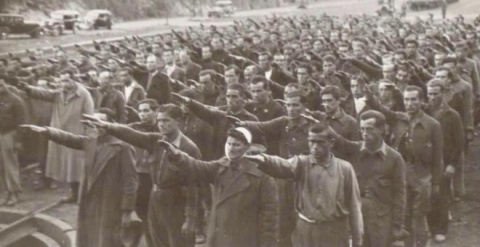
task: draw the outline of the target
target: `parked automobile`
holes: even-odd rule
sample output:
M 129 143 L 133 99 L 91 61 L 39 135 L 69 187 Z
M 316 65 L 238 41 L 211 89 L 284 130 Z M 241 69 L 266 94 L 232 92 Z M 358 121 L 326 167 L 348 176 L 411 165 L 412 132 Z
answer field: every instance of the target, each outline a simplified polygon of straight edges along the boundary
M 50 18 L 46 23 L 46 28 L 50 31 L 52 31 L 61 35 L 63 34 L 65 30 L 70 30 L 73 32 L 71 33 L 76 33 L 77 27 L 77 25 L 79 21 L 80 14 L 78 11 L 70 10 L 58 10 L 56 11 L 55 11 L 50 14 Z
M 207 14 L 209 18 L 220 18 L 231 15 L 235 12 L 236 8 L 235 5 L 234 7 L 231 0 L 220 0 L 215 2 L 215 6 L 209 10 Z
M 33 38 L 37 38 L 43 34 L 43 28 L 40 22 L 35 21 L 31 21 L 25 20 L 24 16 L 13 14 L 0 14 L 0 39 L 4 39 L 8 38 L 8 35 L 13 34 L 24 34 L 29 35 Z
M 95 30 L 101 28 L 111 29 L 113 25 L 113 15 L 110 11 L 102 9 L 99 9 L 95 10 L 88 11 L 85 17 L 85 21 L 89 28 Z

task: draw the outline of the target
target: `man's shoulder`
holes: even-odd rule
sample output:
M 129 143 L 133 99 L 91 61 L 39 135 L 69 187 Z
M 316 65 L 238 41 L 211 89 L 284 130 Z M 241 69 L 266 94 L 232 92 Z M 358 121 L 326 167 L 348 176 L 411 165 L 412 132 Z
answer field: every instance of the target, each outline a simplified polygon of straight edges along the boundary
M 185 152 L 191 156 L 199 156 L 200 155 L 200 151 L 196 144 L 188 137 L 185 134 L 181 133 L 180 140 L 180 144 L 179 149 Z M 198 158 L 200 157 L 196 157 Z

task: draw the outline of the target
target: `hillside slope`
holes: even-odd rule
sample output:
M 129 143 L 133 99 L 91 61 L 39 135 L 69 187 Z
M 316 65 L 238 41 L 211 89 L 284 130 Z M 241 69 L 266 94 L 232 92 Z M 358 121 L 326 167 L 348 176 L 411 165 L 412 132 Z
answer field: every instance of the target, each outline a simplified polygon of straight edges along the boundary
M 61 9 L 72 9 L 84 13 L 90 9 L 107 9 L 113 12 L 117 19 L 122 20 L 130 20 L 151 18 L 155 17 L 178 16 L 206 15 L 206 7 L 213 6 L 215 0 L 0 0 L 0 13 L 10 13 L 21 14 L 35 20 L 41 20 L 46 18 L 51 11 Z M 283 2 L 288 2 L 293 0 L 264 0 L 260 1 L 252 0 L 233 0 L 232 2 L 239 10 L 244 9 L 263 8 L 279 6 Z

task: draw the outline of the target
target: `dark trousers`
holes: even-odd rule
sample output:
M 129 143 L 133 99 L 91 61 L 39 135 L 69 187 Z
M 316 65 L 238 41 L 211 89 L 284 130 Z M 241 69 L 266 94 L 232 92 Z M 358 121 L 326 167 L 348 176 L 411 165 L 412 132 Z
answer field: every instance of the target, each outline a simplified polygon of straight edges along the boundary
M 298 218 L 294 232 L 292 236 L 293 247 L 349 247 L 349 233 L 348 220 L 345 218 L 334 221 L 326 222 L 310 223 Z
M 135 211 L 139 217 L 143 222 L 147 221 L 149 203 L 150 199 L 150 196 L 152 188 L 152 182 L 150 174 L 146 173 L 138 173 L 139 182 L 138 185 Z
M 148 246 L 155 247 L 194 247 L 195 243 L 195 239 L 193 236 L 188 238 L 183 235 L 181 231 L 182 226 L 186 219 L 185 213 L 186 199 L 186 195 L 181 186 L 177 186 L 164 189 L 153 189 L 150 197 L 149 210 L 148 208 L 147 230 L 146 235 Z
M 447 234 L 449 221 L 448 216 L 448 212 L 451 205 L 453 196 L 452 189 L 452 178 L 443 177 L 440 186 L 440 192 L 438 197 L 432 197 L 432 205 L 434 205 L 429 213 L 427 217 L 430 231 L 433 235 L 440 234 L 444 235 Z
M 196 232 L 199 233 L 205 234 L 206 230 L 206 223 L 211 209 L 212 201 L 212 196 L 211 187 L 208 185 L 200 185 L 199 190 L 199 201 L 197 209 L 196 224 Z

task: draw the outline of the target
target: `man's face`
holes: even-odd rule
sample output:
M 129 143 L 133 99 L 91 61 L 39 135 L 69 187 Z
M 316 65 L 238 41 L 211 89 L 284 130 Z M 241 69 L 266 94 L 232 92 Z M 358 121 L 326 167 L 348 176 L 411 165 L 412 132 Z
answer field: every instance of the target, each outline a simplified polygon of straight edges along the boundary
M 69 91 L 73 89 L 75 86 L 75 82 L 70 78 L 69 74 L 65 73 L 60 75 L 60 83 L 62 87 L 65 91 Z
M 236 45 L 240 47 L 243 47 L 244 45 L 244 38 L 242 37 L 240 37 L 236 39 Z
M 323 44 L 319 41 L 315 41 L 313 44 L 313 50 L 316 52 L 321 52 L 323 48 Z
M 158 130 L 161 135 L 167 135 L 173 132 L 178 129 L 178 123 L 175 119 L 171 118 L 167 113 L 158 112 L 156 120 L 157 120 L 157 124 Z
M 384 78 L 387 79 L 394 81 L 395 77 L 395 71 L 393 66 L 387 66 L 382 69 L 383 75 Z
M 252 39 L 253 44 L 256 45 L 260 45 L 261 41 L 260 37 L 256 36 L 255 35 Z
M 287 112 L 288 117 L 295 119 L 297 119 L 303 114 L 305 109 L 303 105 L 299 96 L 295 97 L 288 97 L 284 100 L 286 101 L 285 105 Z
M 297 71 L 297 79 L 299 83 L 303 83 L 303 84 L 307 83 L 309 74 L 308 73 L 307 69 L 305 68 L 299 68 Z
M 182 52 L 179 53 L 179 57 L 180 63 L 185 64 L 187 64 L 189 61 L 190 60 L 188 55 L 187 53 L 182 51 Z
M 360 120 L 360 130 L 362 138 L 365 142 L 367 144 L 374 144 L 378 142 L 378 141 L 382 139 L 383 129 L 378 127 L 376 123 L 376 119 L 374 118 L 370 118 L 365 120 Z
M 436 78 L 440 80 L 447 84 L 447 85 L 451 83 L 451 81 L 448 75 L 448 71 L 442 70 L 440 70 L 435 72 L 435 78 Z
M 380 83 L 379 86 L 379 95 L 380 99 L 385 100 L 390 99 L 394 96 L 392 94 L 393 86 L 394 85 L 390 85 L 386 83 Z
M 322 95 L 322 104 L 325 110 L 325 111 L 328 115 L 332 115 L 336 113 L 338 111 L 340 103 L 340 101 L 334 98 L 335 97 L 331 94 L 324 94 L 326 95 Z
M 202 58 L 205 59 L 210 59 L 212 55 L 210 47 L 203 47 L 202 50 Z
M 171 51 L 167 51 L 163 53 L 163 58 L 166 64 L 170 64 L 169 65 L 173 63 L 173 52 Z
M 247 82 L 250 81 L 253 76 L 253 70 L 249 68 L 246 68 L 244 71 L 244 78 Z
M 108 62 L 108 67 L 110 71 L 116 71 L 118 69 L 118 65 L 116 61 L 112 59 L 108 59 L 107 64 Z
M 405 108 L 408 113 L 417 113 L 420 108 L 422 101 L 421 103 L 419 92 L 417 91 L 405 91 L 403 97 L 404 95 L 404 102 Z
M 293 54 L 293 50 L 291 49 L 285 49 L 283 54 L 285 58 L 286 61 L 290 61 L 292 58 Z
M 211 44 L 214 50 L 217 50 L 222 49 L 222 44 L 218 38 L 214 38 L 213 40 L 212 38 Z
M 231 110 L 235 112 L 243 109 L 244 103 L 244 99 L 243 99 L 239 90 L 227 89 L 226 94 L 226 99 L 227 105 L 230 109 Z
M 240 158 L 245 154 L 249 147 L 247 144 L 233 137 L 228 136 L 225 145 L 225 151 L 227 156 L 232 160 L 236 160 Z
M 136 54 L 135 56 L 135 60 L 138 64 L 142 65 L 146 64 L 146 60 L 144 55 L 142 54 Z
M 415 54 L 417 49 L 417 46 L 413 43 L 408 43 L 406 46 L 405 52 L 406 52 L 408 56 L 411 56 Z
M 152 124 L 155 123 L 157 114 L 156 113 L 156 112 L 152 110 L 149 104 L 145 103 L 139 105 L 139 109 L 138 111 L 140 120 L 144 123 L 148 123 Z
M 157 61 L 156 57 L 152 56 L 147 57 L 146 66 L 149 72 L 153 72 L 153 71 L 157 70 Z
M 335 64 L 333 62 L 329 61 L 325 61 L 323 64 L 323 68 L 324 74 L 330 74 L 334 72 L 335 68 Z
M 397 64 L 405 61 L 405 59 L 404 55 L 400 54 L 395 54 L 394 57 L 394 63 L 396 63 Z
M 310 42 L 306 41 L 304 42 L 302 42 L 302 50 L 305 52 L 310 51 L 312 48 Z
M 129 85 L 131 81 L 129 73 L 126 71 L 121 71 L 119 75 L 120 78 L 122 83 L 126 84 L 124 85 Z
M 264 70 L 268 70 L 269 68 L 269 63 L 268 56 L 267 56 L 261 55 L 263 56 L 259 56 L 259 63 L 260 67 Z
M 100 88 L 105 88 L 109 86 L 110 84 L 110 74 L 108 73 L 101 73 L 98 80 Z
M 437 106 L 441 104 L 443 100 L 442 95 L 442 91 L 441 87 L 437 86 L 428 86 L 427 89 L 427 94 L 428 100 L 430 105 Z
M 460 46 L 455 48 L 455 53 L 457 57 L 457 58 L 462 59 L 464 59 L 466 57 L 468 50 L 469 49 L 465 46 Z
M 434 62 L 435 66 L 441 66 L 446 56 L 447 55 L 443 54 L 439 53 L 440 54 L 435 54 L 434 57 Z
M 362 47 L 358 46 L 354 46 L 353 48 L 353 52 L 354 56 L 358 59 L 362 58 L 365 54 L 364 49 Z
M 316 134 L 309 132 L 309 136 L 308 141 L 310 154 L 314 156 L 317 159 L 322 160 L 329 155 L 331 149 L 333 145 L 332 142 L 325 137 L 321 137 Z
M 269 97 L 269 93 L 264 87 L 264 83 L 262 82 L 258 82 L 260 83 L 252 84 L 250 86 L 250 92 L 252 96 L 253 101 L 258 104 L 263 104 L 267 102 Z
M 60 62 L 65 62 L 67 61 L 67 57 L 65 53 L 62 51 L 58 51 L 56 54 L 56 59 Z
M 286 61 L 284 56 L 282 55 L 278 55 L 274 56 L 274 62 L 280 66 L 280 67 L 285 68 L 286 66 Z
M 215 89 L 214 84 L 211 79 L 211 76 L 207 74 L 205 75 L 200 76 L 200 82 L 198 86 L 199 90 L 205 93 L 209 94 L 214 93 Z
M 233 69 L 225 71 L 225 80 L 227 84 L 236 83 L 238 83 L 238 77 L 235 73 L 235 71 L 236 70 Z
M 358 98 L 362 98 L 364 95 L 364 88 L 365 86 L 363 82 L 359 82 L 358 80 L 351 80 L 351 91 L 353 96 L 358 99 Z
M 160 55 L 162 52 L 162 50 L 159 44 L 154 43 L 153 45 L 152 43 L 151 49 L 153 54 L 158 55 Z
M 397 82 L 402 83 L 408 83 L 409 75 L 408 77 L 408 72 L 407 72 L 403 70 L 398 70 L 396 74 L 396 78 Z

